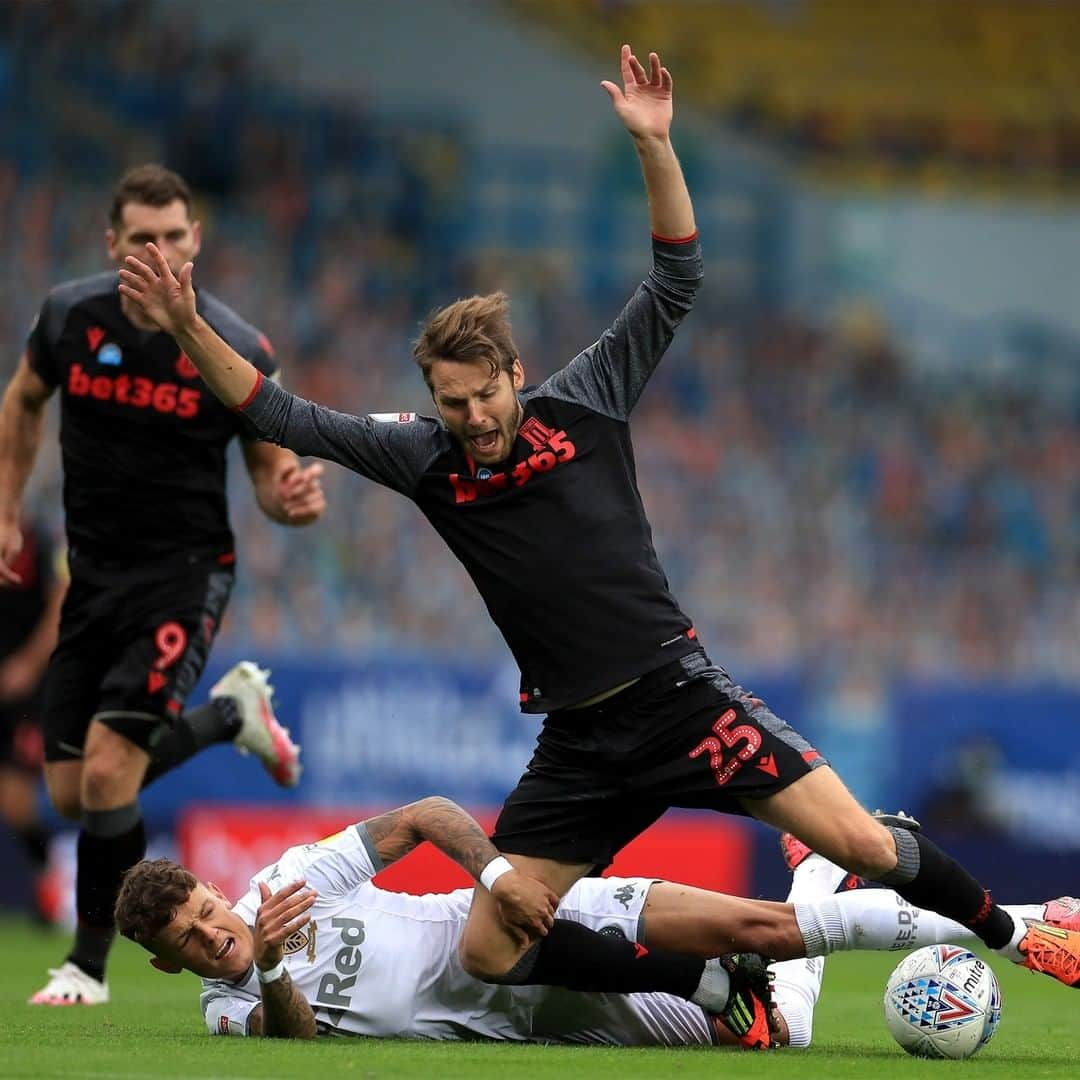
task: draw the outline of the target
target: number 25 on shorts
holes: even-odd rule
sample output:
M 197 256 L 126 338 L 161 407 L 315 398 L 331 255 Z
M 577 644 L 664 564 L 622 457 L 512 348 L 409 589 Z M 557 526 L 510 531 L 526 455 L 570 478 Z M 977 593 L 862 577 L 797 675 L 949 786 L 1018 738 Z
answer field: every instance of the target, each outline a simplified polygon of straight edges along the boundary
M 711 725 L 714 735 L 704 739 L 689 754 L 690 759 L 695 759 L 705 753 L 709 753 L 709 762 L 718 785 L 724 786 L 741 767 L 760 750 L 762 742 L 760 731 L 748 724 L 735 724 L 739 714 L 733 709 L 728 709 Z M 745 740 L 745 745 L 730 759 L 727 765 L 723 764 L 724 750 L 733 748 Z

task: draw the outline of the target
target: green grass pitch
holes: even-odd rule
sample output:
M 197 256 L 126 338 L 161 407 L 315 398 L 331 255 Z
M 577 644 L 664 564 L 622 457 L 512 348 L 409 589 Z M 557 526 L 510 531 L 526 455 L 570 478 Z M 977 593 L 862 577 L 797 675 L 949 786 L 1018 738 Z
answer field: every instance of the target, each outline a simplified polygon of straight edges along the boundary
M 177 1077 L 187 1080 L 330 1078 L 426 1077 L 430 1080 L 512 1078 L 610 1077 L 619 1080 L 641 1076 L 673 1078 L 713 1077 L 940 1077 L 947 1074 L 973 1078 L 1077 1077 L 1080 1058 L 1080 993 L 993 959 L 1004 993 L 1003 1019 L 993 1042 L 974 1059 L 964 1062 L 922 1062 L 905 1056 L 888 1036 L 881 1013 L 882 985 L 896 957 L 879 954 L 843 955 L 829 960 L 815 1027 L 815 1045 L 809 1050 L 759 1054 L 702 1048 L 672 1050 L 549 1047 L 352 1040 L 341 1039 L 309 1044 L 205 1036 L 197 1003 L 197 981 L 189 975 L 170 977 L 153 972 L 141 950 L 123 940 L 115 950 L 109 973 L 114 1002 L 107 1007 L 54 1009 L 26 1007 L 25 998 L 43 982 L 46 967 L 59 963 L 69 942 L 67 936 L 42 932 L 18 920 L 0 920 L 2 1022 L 0 1026 L 0 1078 L 64 1077 L 70 1080 Z

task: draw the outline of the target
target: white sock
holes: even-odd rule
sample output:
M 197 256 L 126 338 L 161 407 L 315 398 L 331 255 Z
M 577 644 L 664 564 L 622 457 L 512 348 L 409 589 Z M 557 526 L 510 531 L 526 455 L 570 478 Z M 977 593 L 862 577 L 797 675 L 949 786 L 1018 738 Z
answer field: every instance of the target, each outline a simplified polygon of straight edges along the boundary
M 713 1014 L 721 1012 L 727 1004 L 730 994 L 730 977 L 727 971 L 722 965 L 719 959 L 708 959 L 706 963 L 698 987 L 691 997 L 692 1001 Z
M 808 956 L 823 956 L 838 950 L 906 950 L 932 944 L 977 938 L 973 931 L 959 923 L 927 910 L 915 908 L 893 891 L 884 889 L 855 890 L 812 902 L 795 904 L 795 915 L 806 944 Z M 1040 919 L 1044 911 L 1043 904 L 1004 907 L 1021 929 L 1020 935 L 999 952 L 1013 958 L 1006 950 L 1015 947 L 1026 929 L 1024 918 Z
M 1009 943 L 995 950 L 1000 955 L 1012 962 L 1019 964 L 1023 962 L 1024 957 L 1018 947 L 1020 942 L 1027 933 L 1027 925 L 1024 920 L 1025 916 L 1016 913 L 1025 909 L 1005 907 L 1005 911 L 1012 916 L 1014 924 L 1014 931 Z M 1045 905 L 1039 905 L 1040 914 L 1035 919 L 1041 919 L 1045 910 Z
M 821 990 L 824 971 L 824 957 L 819 955 L 809 958 L 779 962 L 772 965 L 774 1003 L 787 1024 L 789 1035 L 788 1045 L 797 1048 L 809 1046 L 812 1038 L 813 1012 Z M 795 869 L 787 900 L 798 908 L 800 904 L 829 899 L 847 875 L 846 871 L 816 854 L 811 854 Z
M 824 957 L 799 959 L 780 962 L 773 965 L 773 1001 L 788 1026 L 789 1038 L 788 1045 L 795 1048 L 807 1047 L 811 1044 L 814 1009 L 821 991 L 825 962 Z
M 800 863 L 793 873 L 792 882 L 787 899 L 790 904 L 805 900 L 812 900 L 832 895 L 847 875 L 846 871 L 814 852 Z

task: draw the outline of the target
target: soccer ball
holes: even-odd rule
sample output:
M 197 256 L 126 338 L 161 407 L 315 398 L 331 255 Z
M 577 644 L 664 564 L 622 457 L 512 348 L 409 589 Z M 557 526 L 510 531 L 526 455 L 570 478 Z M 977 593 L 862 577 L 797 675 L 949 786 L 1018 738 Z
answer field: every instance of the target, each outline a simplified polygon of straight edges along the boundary
M 888 980 L 884 996 L 884 1012 L 889 1031 L 900 1046 L 910 1054 L 921 1057 L 962 1059 L 973 1055 L 992 1038 L 1000 1019 L 1002 997 L 997 979 L 985 961 L 963 947 L 949 944 L 939 944 L 921 948 L 907 956 L 895 967 Z

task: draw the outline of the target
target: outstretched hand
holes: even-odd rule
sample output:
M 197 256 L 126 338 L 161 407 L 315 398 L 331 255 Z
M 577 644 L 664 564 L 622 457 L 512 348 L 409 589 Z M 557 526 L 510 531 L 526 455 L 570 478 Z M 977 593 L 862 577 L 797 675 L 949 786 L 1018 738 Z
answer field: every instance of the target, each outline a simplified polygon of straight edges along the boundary
M 134 256 L 127 256 L 119 273 L 121 281 L 118 287 L 121 294 L 137 304 L 141 311 L 162 330 L 175 337 L 177 333 L 190 328 L 196 321 L 196 300 L 192 282 L 193 263 L 188 262 L 182 267 L 178 276 L 174 275 L 162 253 L 153 243 L 147 243 L 145 261 Z
M 613 82 L 604 80 L 601 84 L 611 98 L 614 109 L 632 136 L 644 138 L 663 138 L 669 135 L 673 112 L 672 78 L 670 72 L 661 65 L 658 54 L 652 51 L 648 57 L 650 68 L 648 74 L 628 45 L 623 45 L 621 51 L 621 70 L 623 85 L 621 89 Z

